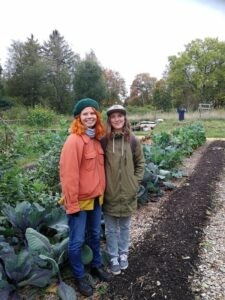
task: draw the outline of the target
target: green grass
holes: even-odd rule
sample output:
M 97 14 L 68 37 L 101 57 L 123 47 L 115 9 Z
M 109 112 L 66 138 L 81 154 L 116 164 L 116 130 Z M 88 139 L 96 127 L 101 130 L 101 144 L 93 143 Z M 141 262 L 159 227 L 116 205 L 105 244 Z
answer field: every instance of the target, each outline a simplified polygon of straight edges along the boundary
M 154 129 L 154 132 L 158 133 L 163 131 L 170 132 L 174 129 L 182 126 L 189 125 L 194 122 L 201 122 L 203 125 L 205 129 L 206 133 L 206 138 L 225 138 L 225 120 L 206 120 L 178 121 L 169 121 L 167 120 L 157 125 Z
M 171 132 L 175 128 L 187 125 L 194 122 L 202 122 L 205 128 L 207 138 L 225 138 L 225 109 L 217 110 L 205 111 L 200 115 L 198 111 L 192 112 L 186 112 L 184 117 L 184 121 L 178 121 L 178 114 L 175 110 L 172 112 L 167 113 L 159 111 L 153 111 L 146 107 L 137 108 L 133 109 L 128 108 L 128 116 L 130 121 L 149 120 L 154 121 L 158 119 L 163 119 L 164 121 L 157 124 L 153 131 L 141 132 L 135 132 L 136 135 L 141 136 L 145 136 L 150 134 L 153 132 L 158 133 L 163 131 L 167 132 Z M 19 122 L 8 124 L 12 131 L 13 130 L 19 127 L 26 131 L 38 131 L 38 128 L 32 127 L 24 124 L 24 122 L 19 123 Z M 58 119 L 59 121 L 59 117 L 56 122 L 47 128 L 48 130 L 53 129 L 59 129 L 60 125 Z M 67 120 L 68 128 L 72 120 L 72 116 L 60 116 Z M 0 134 L 4 135 L 5 131 L 5 125 L 0 123 Z M 103 111 L 104 116 L 105 111 Z
M 206 137 L 209 138 L 225 138 L 225 122 L 223 119 L 222 121 L 218 120 L 205 120 L 205 122 L 203 122 L 206 132 Z
M 147 113 L 144 115 L 132 115 L 128 117 L 132 120 L 136 120 L 144 119 L 153 121 L 157 119 L 163 119 L 163 122 L 158 123 L 155 127 L 153 131 L 135 132 L 135 134 L 141 136 L 145 136 L 151 134 L 152 132 L 156 133 L 165 132 L 170 132 L 176 128 L 184 126 L 189 125 L 194 122 L 201 122 L 206 130 L 206 138 L 225 138 L 225 110 L 218 110 L 216 111 L 205 112 L 200 115 L 198 112 L 190 112 L 185 113 L 185 117 L 183 121 L 178 121 L 178 114 L 174 112 L 172 113 L 163 113 L 157 112 L 154 119 L 154 113 Z

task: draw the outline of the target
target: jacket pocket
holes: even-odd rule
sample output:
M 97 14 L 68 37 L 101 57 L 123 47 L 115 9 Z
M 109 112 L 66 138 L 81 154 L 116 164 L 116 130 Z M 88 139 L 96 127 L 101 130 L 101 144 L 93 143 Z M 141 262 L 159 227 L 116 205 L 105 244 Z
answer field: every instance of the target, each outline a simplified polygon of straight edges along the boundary
M 132 175 L 134 176 L 129 176 L 129 180 L 127 184 L 128 184 L 127 189 L 130 192 L 128 192 L 130 196 L 134 196 L 136 194 L 138 187 L 138 182 L 136 176 Z
M 94 170 L 96 161 L 96 152 L 88 152 L 90 153 L 86 153 L 84 154 L 85 162 L 85 169 L 89 171 L 92 170 Z
M 105 164 L 104 163 L 104 151 L 102 149 L 98 149 L 98 158 L 101 165 Z
M 134 176 L 134 186 L 136 189 L 137 190 L 139 185 L 138 180 L 136 176 Z

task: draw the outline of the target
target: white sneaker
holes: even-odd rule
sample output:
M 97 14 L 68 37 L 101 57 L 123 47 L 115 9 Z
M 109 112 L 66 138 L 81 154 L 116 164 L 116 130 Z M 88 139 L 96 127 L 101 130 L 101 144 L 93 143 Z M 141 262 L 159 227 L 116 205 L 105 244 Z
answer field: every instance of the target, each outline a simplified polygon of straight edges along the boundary
M 120 269 L 123 270 L 127 269 L 128 267 L 128 256 L 126 254 L 122 254 L 121 256 L 120 254 Z
M 117 257 L 113 257 L 110 261 L 111 264 L 110 269 L 112 273 L 112 274 L 117 275 L 121 273 L 120 265 L 118 261 L 118 258 Z

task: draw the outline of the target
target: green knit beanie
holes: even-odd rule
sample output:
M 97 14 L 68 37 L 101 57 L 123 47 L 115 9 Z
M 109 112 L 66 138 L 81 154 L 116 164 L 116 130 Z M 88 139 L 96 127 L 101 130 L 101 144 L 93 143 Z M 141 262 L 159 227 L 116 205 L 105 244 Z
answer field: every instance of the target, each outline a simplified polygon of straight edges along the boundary
M 87 107 L 92 107 L 96 109 L 98 112 L 99 110 L 99 106 L 98 102 L 90 98 L 84 98 L 86 99 L 82 99 L 77 102 L 74 107 L 73 113 L 74 117 L 75 117 L 80 114 L 83 109 Z

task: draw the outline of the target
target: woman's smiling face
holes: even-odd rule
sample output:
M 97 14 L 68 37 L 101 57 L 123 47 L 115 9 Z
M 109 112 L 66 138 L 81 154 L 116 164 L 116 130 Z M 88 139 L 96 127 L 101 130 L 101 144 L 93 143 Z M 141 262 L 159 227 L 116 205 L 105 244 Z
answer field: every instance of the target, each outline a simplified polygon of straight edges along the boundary
M 125 122 L 125 115 L 123 113 L 119 112 L 113 112 L 110 116 L 110 120 L 111 126 L 112 126 L 114 130 L 119 131 L 123 129 Z
M 80 114 L 80 118 L 81 122 L 85 127 L 89 128 L 93 128 L 95 125 L 97 120 L 97 116 L 93 108 L 91 107 L 87 107 L 83 109 Z

